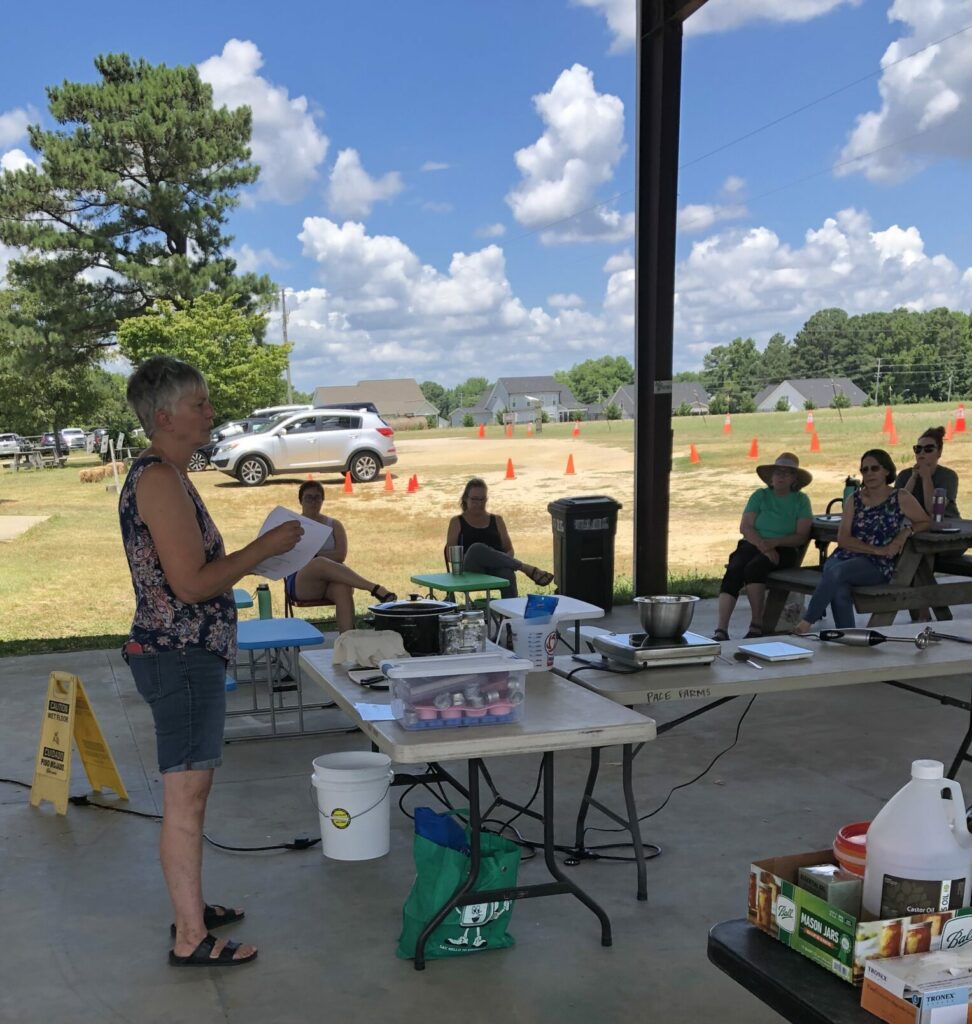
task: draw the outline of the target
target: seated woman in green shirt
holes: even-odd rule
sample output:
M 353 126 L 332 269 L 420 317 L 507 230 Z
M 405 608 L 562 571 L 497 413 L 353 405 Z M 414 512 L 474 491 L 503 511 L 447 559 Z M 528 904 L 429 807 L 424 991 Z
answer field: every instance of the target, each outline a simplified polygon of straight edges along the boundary
M 757 474 L 768 486 L 754 491 L 746 505 L 740 525 L 741 539 L 729 559 L 720 589 L 718 608 L 718 626 L 712 635 L 715 640 L 729 640 L 728 625 L 741 589 L 746 586 L 751 610 L 751 622 L 746 638 L 762 637 L 761 623 L 765 601 L 765 579 L 772 570 L 795 567 L 809 538 L 812 522 L 812 512 L 808 497 L 801 492 L 812 480 L 811 473 L 799 467 L 799 458 L 794 454 L 784 451 L 773 464 L 757 466 Z

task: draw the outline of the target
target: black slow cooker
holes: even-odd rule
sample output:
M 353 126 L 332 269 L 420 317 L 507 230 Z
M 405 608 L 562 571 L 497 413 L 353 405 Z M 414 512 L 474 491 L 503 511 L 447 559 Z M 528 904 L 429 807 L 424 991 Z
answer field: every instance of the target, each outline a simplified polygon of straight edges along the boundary
M 405 649 L 410 655 L 430 655 L 439 653 L 439 614 L 446 612 L 455 612 L 457 605 L 453 602 L 434 600 L 413 594 L 406 600 L 380 603 L 369 607 L 372 627 L 377 630 L 390 630 L 400 633 Z

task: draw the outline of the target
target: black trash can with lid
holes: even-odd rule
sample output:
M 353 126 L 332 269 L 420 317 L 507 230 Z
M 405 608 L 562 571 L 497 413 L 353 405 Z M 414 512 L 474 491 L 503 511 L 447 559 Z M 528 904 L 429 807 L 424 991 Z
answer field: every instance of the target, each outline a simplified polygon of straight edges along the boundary
M 618 512 L 623 506 L 610 496 L 583 496 L 558 499 L 547 506 L 552 518 L 555 581 L 559 593 L 596 605 L 607 611 L 613 607 L 614 561 L 614 544 Z

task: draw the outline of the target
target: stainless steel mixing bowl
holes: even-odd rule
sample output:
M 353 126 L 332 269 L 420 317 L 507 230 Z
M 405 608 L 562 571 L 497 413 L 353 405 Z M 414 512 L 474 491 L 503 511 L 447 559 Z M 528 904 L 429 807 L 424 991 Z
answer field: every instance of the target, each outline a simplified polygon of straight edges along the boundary
M 671 639 L 681 637 L 690 626 L 698 597 L 687 595 L 636 596 L 633 601 L 638 605 L 641 625 L 646 634 L 655 639 Z

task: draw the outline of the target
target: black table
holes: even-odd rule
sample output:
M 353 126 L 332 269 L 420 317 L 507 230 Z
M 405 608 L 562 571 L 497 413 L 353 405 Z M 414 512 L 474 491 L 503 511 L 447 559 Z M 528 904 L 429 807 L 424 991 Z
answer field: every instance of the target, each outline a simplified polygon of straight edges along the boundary
M 876 1024 L 878 1018 L 860 1007 L 861 989 L 846 982 L 759 930 L 743 918 L 718 923 L 709 932 L 707 948 L 708 960 L 787 1020 L 799 1024 Z

